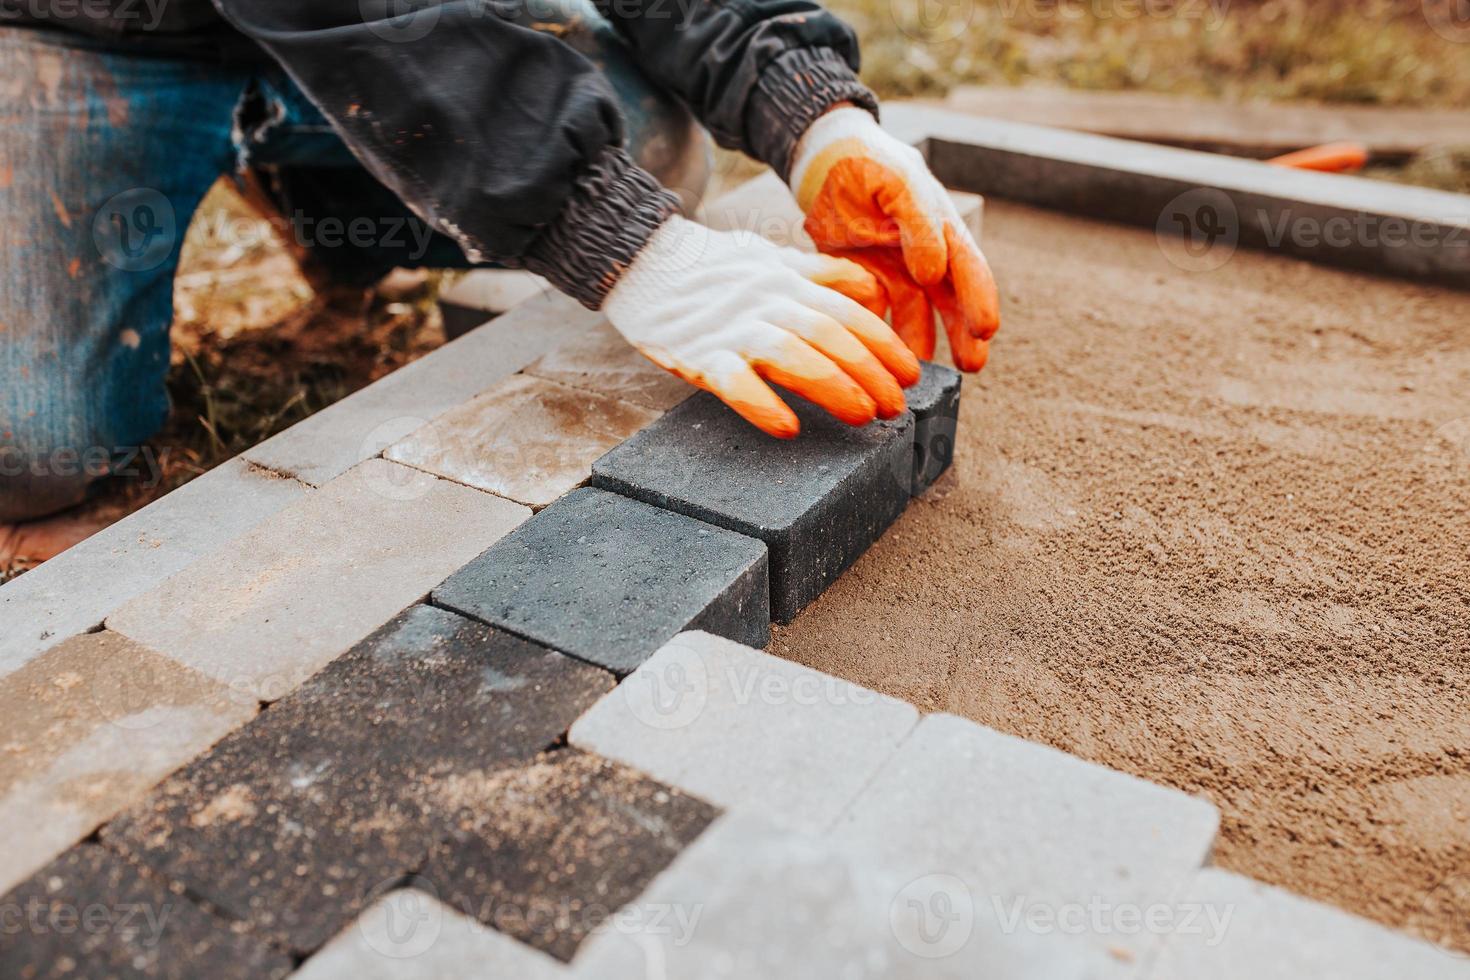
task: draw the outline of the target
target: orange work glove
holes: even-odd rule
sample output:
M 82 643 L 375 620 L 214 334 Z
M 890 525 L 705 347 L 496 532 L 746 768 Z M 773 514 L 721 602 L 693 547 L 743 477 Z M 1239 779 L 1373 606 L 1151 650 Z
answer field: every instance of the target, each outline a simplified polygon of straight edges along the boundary
M 822 252 L 851 259 L 866 267 L 882 285 L 885 295 L 866 305 L 879 314 L 889 313 L 896 332 L 919 358 L 932 359 L 936 340 L 933 313 L 937 308 L 945 325 L 956 366 L 965 371 L 977 371 L 987 362 L 988 342 L 999 327 L 999 300 L 992 272 L 973 237 L 962 222 L 950 196 L 929 171 L 921 153 L 884 132 L 866 110 L 842 106 L 823 115 L 802 135 L 789 182 L 806 217 L 804 226 Z

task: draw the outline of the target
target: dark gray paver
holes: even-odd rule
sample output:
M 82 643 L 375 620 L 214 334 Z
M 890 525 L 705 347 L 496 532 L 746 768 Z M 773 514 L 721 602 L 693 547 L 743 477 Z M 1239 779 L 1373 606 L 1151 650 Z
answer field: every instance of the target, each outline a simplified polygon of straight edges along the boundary
M 431 601 L 622 674 L 633 670 L 673 636 L 686 629 L 699 629 L 753 646 L 764 646 L 769 637 L 767 549 L 759 541 L 612 493 L 583 487 L 558 500 L 434 589 Z
M 104 829 L 104 842 L 144 862 L 293 953 L 307 953 L 327 941 L 384 889 L 418 866 L 447 828 L 429 790 L 459 774 L 526 760 L 554 742 L 578 715 L 613 685 L 610 675 L 543 648 L 440 609 L 419 605 L 406 611 L 191 765 L 160 785 L 153 795 Z
M 915 496 L 923 494 L 953 463 L 961 393 L 961 374 L 950 367 L 923 361 L 920 381 L 905 392 L 909 408 L 915 418 L 913 492 Z
M 71 848 L 0 899 L 6 917 L 0 932 L 0 977 L 33 980 L 52 978 L 149 978 L 266 980 L 287 975 L 293 966 L 289 958 L 169 890 L 164 883 L 106 849 L 91 843 Z
M 906 508 L 912 488 L 913 416 L 907 413 L 890 422 L 879 421 L 858 429 L 845 425 L 800 398 L 788 397 L 801 422 L 802 433 L 794 440 L 775 440 L 759 432 L 712 396 L 702 393 L 680 404 L 658 421 L 605 455 L 593 467 L 593 484 L 766 541 L 770 550 L 771 606 L 774 619 L 787 623 L 861 555 Z
M 450 907 L 568 962 L 586 936 L 631 900 L 721 813 L 716 807 L 596 755 L 565 749 L 549 753 L 524 766 L 468 776 L 442 786 L 441 806 L 458 806 L 461 817 L 455 831 L 438 847 L 414 885 L 429 890 Z

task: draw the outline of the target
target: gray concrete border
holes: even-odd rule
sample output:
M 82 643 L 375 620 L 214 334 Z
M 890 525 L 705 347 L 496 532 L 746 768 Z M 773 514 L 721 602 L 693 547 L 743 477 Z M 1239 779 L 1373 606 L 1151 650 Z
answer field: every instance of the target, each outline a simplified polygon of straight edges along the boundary
M 922 148 L 936 177 L 946 186 L 1082 215 L 1155 228 L 1167 255 L 1202 271 L 1221 266 L 1236 247 L 1258 248 L 1330 266 L 1470 289 L 1470 196 L 1342 175 L 1298 171 L 1253 161 L 1102 136 L 982 118 L 923 105 L 885 106 L 884 124 L 892 133 Z

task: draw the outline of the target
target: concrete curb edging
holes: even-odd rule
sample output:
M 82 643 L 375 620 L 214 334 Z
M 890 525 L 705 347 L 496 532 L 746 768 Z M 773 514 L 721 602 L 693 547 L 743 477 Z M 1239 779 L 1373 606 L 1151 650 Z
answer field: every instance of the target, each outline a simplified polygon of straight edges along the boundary
M 936 177 L 949 186 L 1057 210 L 1155 228 L 1162 240 L 1187 236 L 1221 263 L 1235 246 L 1264 249 L 1323 264 L 1470 289 L 1470 196 L 1349 176 L 1292 170 L 1254 161 L 1076 132 L 983 118 L 922 105 L 898 104 L 885 107 L 884 128 L 922 148 Z

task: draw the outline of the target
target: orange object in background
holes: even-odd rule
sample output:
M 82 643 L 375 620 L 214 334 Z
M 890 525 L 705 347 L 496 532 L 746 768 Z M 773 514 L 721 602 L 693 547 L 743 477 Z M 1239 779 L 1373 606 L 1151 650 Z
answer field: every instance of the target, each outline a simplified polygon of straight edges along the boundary
M 1364 145 L 1353 142 L 1335 142 L 1302 149 L 1266 160 L 1273 165 L 1324 172 L 1346 172 L 1360 170 L 1368 161 L 1368 151 Z

